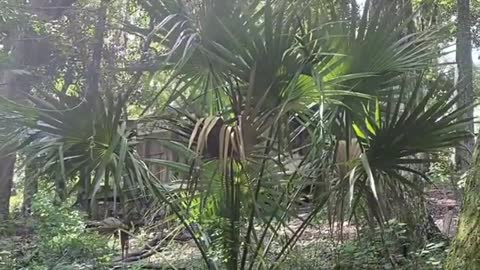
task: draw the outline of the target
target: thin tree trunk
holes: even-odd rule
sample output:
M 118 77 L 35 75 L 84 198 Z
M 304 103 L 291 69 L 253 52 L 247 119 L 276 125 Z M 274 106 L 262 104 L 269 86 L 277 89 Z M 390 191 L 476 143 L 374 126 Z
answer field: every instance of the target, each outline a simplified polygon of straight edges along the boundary
M 458 74 L 457 88 L 461 96 L 456 106 L 460 107 L 467 103 L 471 102 L 474 98 L 473 85 L 472 53 L 471 34 L 470 9 L 470 0 L 457 0 L 457 30 L 456 55 Z M 461 172 L 466 171 L 469 167 L 472 158 L 472 154 L 474 147 L 474 137 L 472 136 L 471 138 L 463 141 L 455 150 L 455 160 L 457 169 Z M 472 119 L 468 124 L 468 130 L 474 133 L 474 124 Z M 466 113 L 463 117 L 468 118 L 473 118 L 473 108 Z
M 90 63 L 86 71 L 86 75 L 87 81 L 86 89 L 87 93 L 86 92 L 87 101 L 92 102 L 96 102 L 99 97 L 100 78 L 101 72 L 101 64 L 103 56 L 104 37 L 106 29 L 106 22 L 108 2 L 106 0 L 102 0 L 100 8 L 98 11 L 98 18 L 97 23 L 95 27 L 95 35 L 94 39 L 95 43 L 93 46 L 92 58 Z M 95 108 L 94 104 L 90 105 Z
M 29 216 L 31 213 L 32 204 L 34 195 L 37 193 L 38 189 L 38 183 L 36 178 L 35 175 L 34 169 L 31 164 L 27 164 L 25 167 L 24 191 L 23 193 L 22 214 L 25 216 Z
M 90 189 L 91 177 L 90 173 L 90 169 L 86 168 L 82 168 L 79 173 L 80 189 L 77 195 L 77 202 L 82 210 L 87 211 L 85 212 L 90 213 L 90 205 L 88 196 Z
M 413 5 L 411 0 L 403 0 L 402 3 L 401 8 L 404 9 L 405 14 L 407 18 L 413 15 Z M 412 33 L 416 32 L 415 20 L 410 20 L 407 25 L 407 31 L 408 33 Z
M 100 91 L 102 69 L 102 65 L 104 41 L 106 30 L 108 4 L 108 0 L 102 0 L 98 13 L 97 21 L 95 27 L 94 43 L 92 46 L 92 56 L 85 72 L 86 80 L 86 99 L 89 104 L 90 109 L 94 112 L 99 109 L 97 103 L 100 97 Z M 78 195 L 78 199 L 80 200 L 81 207 L 93 216 L 97 216 L 98 203 L 96 202 L 95 198 L 89 198 L 91 179 L 91 168 L 85 168 L 80 173 L 82 183 L 82 187 L 81 191 Z
M 6 156 L 0 157 L 0 224 L 4 220 L 8 219 L 10 203 L 11 191 L 13 183 L 14 169 L 16 160 L 15 155 Z

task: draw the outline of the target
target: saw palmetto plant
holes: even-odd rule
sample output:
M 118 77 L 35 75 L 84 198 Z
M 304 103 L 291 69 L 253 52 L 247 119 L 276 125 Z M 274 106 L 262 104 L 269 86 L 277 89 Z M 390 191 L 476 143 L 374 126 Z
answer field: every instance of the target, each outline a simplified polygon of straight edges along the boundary
M 453 105 L 459 97 L 453 89 L 444 93 L 439 93 L 440 86 L 433 82 L 428 89 L 422 84 L 423 78 L 422 74 L 413 76 L 407 76 L 402 79 L 399 91 L 392 91 L 384 101 L 377 100 L 364 107 L 363 120 L 353 124 L 354 133 L 359 142 L 362 153 L 348 175 L 344 180 L 350 188 L 349 195 L 351 207 L 354 209 L 360 201 L 364 199 L 365 205 L 370 211 L 371 218 L 375 219 L 386 220 L 394 217 L 390 214 L 391 210 L 409 206 L 402 205 L 405 201 L 395 201 L 397 197 L 391 194 L 398 194 L 401 199 L 404 194 L 412 194 L 417 197 L 421 197 L 426 183 L 431 181 L 420 166 L 435 161 L 425 154 L 432 153 L 437 153 L 454 146 L 461 140 L 473 135 L 464 128 L 467 122 L 473 120 L 463 117 L 465 111 L 474 106 L 474 101 L 456 109 Z M 354 189 L 366 190 L 367 185 L 369 192 L 354 193 Z
M 418 89 L 402 87 L 401 76 L 416 77 L 415 73 L 427 66 L 438 53 L 438 34 L 434 31 L 407 34 L 406 27 L 410 18 L 402 16 L 392 18 L 386 6 L 373 13 L 368 7 L 355 25 L 336 20 L 335 7 L 312 1 L 208 1 L 188 2 L 151 0 L 143 3 L 158 26 L 150 32 L 166 50 L 158 58 L 167 63 L 163 67 L 174 72 L 168 83 L 174 84 L 170 101 L 181 99 L 184 105 L 175 104 L 175 116 L 168 115 L 169 129 L 179 135 L 175 142 L 184 146 L 186 162 L 176 163 L 156 160 L 178 170 L 178 192 L 185 194 L 177 210 L 187 226 L 194 223 L 203 240 L 204 255 L 219 248 L 228 269 L 276 268 L 319 210 L 326 206 L 329 196 L 338 195 L 337 202 L 347 200 L 348 190 L 352 190 L 352 199 L 373 193 L 374 203 L 379 204 L 378 172 L 388 173 L 396 184 L 406 181 L 401 171 L 410 171 L 408 165 L 420 162 L 409 156 L 450 146 L 468 134 L 456 131 L 463 123 L 457 119 L 461 112 L 449 112 L 439 103 L 429 104 L 432 90 L 422 102 L 411 104 L 404 97 L 419 98 Z M 422 147 L 420 141 L 401 140 L 399 150 L 388 157 L 392 167 L 381 167 L 375 156 L 388 148 L 379 149 L 383 136 L 364 135 L 360 130 L 372 130 L 371 124 L 364 126 L 365 119 L 373 118 L 385 123 L 376 134 L 396 134 L 401 138 L 409 132 L 399 127 L 398 117 L 410 116 L 408 124 L 415 118 L 440 133 L 450 130 L 450 134 Z M 362 152 L 361 159 L 349 161 L 350 182 L 360 187 L 349 189 L 343 178 L 335 183 L 333 156 L 336 142 L 357 137 Z M 299 217 L 300 192 L 313 183 L 329 187 L 318 192 L 314 207 Z M 391 111 L 371 115 L 371 105 L 376 101 L 384 107 L 393 107 Z M 307 147 L 293 143 L 300 133 L 304 136 Z M 210 267 L 219 267 L 214 261 L 205 259 Z M 446 115 L 452 115 L 443 122 L 436 121 Z M 291 225 L 291 220 L 300 220 L 296 227 Z M 180 164 L 190 164 L 179 171 Z
M 113 196 L 109 194 L 104 194 L 99 190 L 114 190 L 113 198 L 124 203 L 134 198 L 144 195 L 145 187 L 142 181 L 149 179 L 145 164 L 134 150 L 135 141 L 131 140 L 131 132 L 127 127 L 121 116 L 122 104 L 111 96 L 104 99 L 99 99 L 94 102 L 77 97 L 67 97 L 62 99 L 30 97 L 28 105 L 20 105 L 3 98 L 0 102 L 3 119 L 11 126 L 15 125 L 20 128 L 12 128 L 8 133 L 8 142 L 2 146 L 14 150 L 21 150 L 27 155 L 26 163 L 35 163 L 36 175 L 46 175 L 53 180 L 59 197 L 63 199 L 72 194 L 78 195 L 78 203 L 85 204 L 87 208 L 95 207 L 97 199 L 104 196 Z M 114 211 L 119 213 L 125 209 L 115 209 L 117 200 L 114 204 Z

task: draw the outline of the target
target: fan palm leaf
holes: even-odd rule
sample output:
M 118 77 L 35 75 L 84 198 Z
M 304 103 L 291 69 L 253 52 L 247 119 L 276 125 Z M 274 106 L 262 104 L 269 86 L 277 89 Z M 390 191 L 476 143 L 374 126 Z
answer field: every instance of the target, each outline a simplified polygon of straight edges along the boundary
M 127 201 L 127 198 L 135 198 L 134 194 L 139 192 L 137 181 L 144 181 L 145 175 L 138 179 L 136 174 L 130 173 L 144 169 L 139 167 L 143 161 L 136 154 L 130 132 L 121 118 L 123 104 L 108 99 L 104 104 L 103 98 L 93 104 L 78 97 L 78 105 L 71 107 L 60 100 L 51 99 L 49 103 L 44 99 L 31 97 L 29 105 L 20 105 L 4 98 L 0 99 L 2 115 L 6 116 L 9 121 L 17 125 L 17 129 L 10 130 L 10 141 L 4 141 L 5 145 L 16 145 L 15 149 L 29 153 L 27 161 L 42 165 L 38 169 L 38 174 L 47 174 L 56 179 L 57 185 L 62 187 L 59 191 L 63 199 L 69 191 L 65 190 L 69 181 L 76 178 L 81 170 L 87 168 L 89 177 L 85 180 L 89 183 L 79 183 L 75 185 L 78 189 L 88 187 L 83 192 L 87 193 L 92 199 L 92 207 L 101 187 L 112 188 L 121 196 L 123 202 Z M 118 198 L 116 193 L 113 198 Z
M 372 106 L 366 106 L 362 114 L 363 121 L 354 122 L 354 132 L 363 150 L 361 161 L 352 171 L 349 180 L 345 179 L 345 184 L 350 187 L 350 202 L 352 202 L 354 186 L 358 190 L 356 203 L 361 196 L 370 197 L 370 202 L 381 200 L 387 200 L 389 193 L 400 191 L 422 193 L 423 181 L 430 181 L 422 171 L 417 169 L 415 165 L 433 162 L 427 155 L 419 155 L 436 153 L 455 146 L 461 141 L 473 135 L 464 128 L 472 119 L 463 118 L 464 112 L 475 105 L 474 100 L 462 107 L 454 108 L 455 103 L 459 96 L 454 89 L 438 96 L 436 87 L 429 88 L 422 96 L 423 83 L 423 76 L 417 75 L 416 83 L 406 83 L 406 80 L 412 80 L 412 76 L 406 76 L 397 97 L 392 93 L 389 99 L 383 101 L 377 100 Z M 381 220 L 383 213 L 378 212 L 382 207 L 370 204 L 372 210 Z M 376 194 L 379 189 L 384 194 Z M 412 177 L 417 174 L 418 178 Z

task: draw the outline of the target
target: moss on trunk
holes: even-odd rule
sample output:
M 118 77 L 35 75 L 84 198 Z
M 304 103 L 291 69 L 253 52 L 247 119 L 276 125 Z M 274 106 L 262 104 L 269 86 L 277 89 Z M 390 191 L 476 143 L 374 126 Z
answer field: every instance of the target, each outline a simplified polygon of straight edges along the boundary
M 475 166 L 468 177 L 465 188 L 464 203 L 460 217 L 460 221 L 458 231 L 453 243 L 447 260 L 445 269 L 450 270 L 456 270 L 460 269 L 465 270 L 480 270 L 480 162 L 479 153 L 477 152 L 475 160 Z

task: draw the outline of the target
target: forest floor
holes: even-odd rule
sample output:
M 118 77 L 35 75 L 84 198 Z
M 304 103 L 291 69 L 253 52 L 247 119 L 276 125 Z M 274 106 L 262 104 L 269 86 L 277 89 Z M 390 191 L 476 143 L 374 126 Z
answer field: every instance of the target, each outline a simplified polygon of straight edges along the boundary
M 307 228 L 286 262 L 294 260 L 293 264 L 308 263 L 309 258 L 312 263 L 319 262 L 318 258 L 322 258 L 322 265 L 317 267 L 309 265 L 307 269 L 332 269 L 330 267 L 335 265 L 336 253 L 340 241 L 338 233 L 332 234 L 329 225 L 324 222 L 319 223 L 315 223 Z M 427 204 L 429 212 L 442 233 L 449 238 L 453 237 L 456 231 L 460 209 L 458 193 L 447 186 L 440 186 L 430 189 L 427 193 Z M 202 261 L 199 253 L 193 241 L 173 241 L 157 252 L 145 259 L 131 263 L 143 265 L 158 265 L 179 267 L 179 269 L 200 269 L 194 266 L 202 265 Z M 31 224 L 25 224 L 17 223 L 16 231 L 15 235 L 4 237 L 0 236 L 0 243 L 3 247 L 0 251 L 8 251 L 21 256 L 34 253 L 35 239 L 33 228 Z M 146 235 L 131 238 L 130 249 L 132 253 L 142 248 L 146 241 Z M 357 235 L 355 226 L 344 224 L 343 229 L 343 240 L 354 239 Z M 294 228 L 300 225 L 294 222 L 290 226 Z M 303 261 L 294 261 L 298 259 Z
M 289 261 L 301 256 L 304 261 L 306 255 L 312 258 L 312 262 L 317 257 L 322 257 L 322 265 L 319 269 L 331 269 L 335 263 L 336 249 L 339 245 L 339 233 L 332 234 L 328 224 L 313 224 L 307 228 L 289 257 Z M 427 205 L 429 213 L 442 233 L 449 238 L 454 236 L 457 228 L 460 209 L 460 205 L 457 192 L 450 187 L 446 186 L 439 186 L 431 189 L 427 192 Z M 195 269 L 196 263 L 201 264 L 201 257 L 192 240 L 184 242 L 178 242 L 168 247 L 145 260 L 140 264 L 167 265 L 175 264 L 176 267 L 184 267 L 187 269 Z M 343 239 L 347 241 L 356 237 L 356 229 L 354 225 L 344 224 L 343 229 Z M 295 222 L 289 225 L 293 228 L 299 225 Z
M 338 233 L 332 234 L 329 224 L 321 223 L 323 224 L 312 224 L 307 228 L 287 260 L 296 260 L 296 258 L 309 259 L 304 256 L 311 257 L 312 262 L 322 258 L 322 264 L 318 269 L 329 269 L 335 265 L 336 251 L 341 241 Z M 448 186 L 440 186 L 430 189 L 427 193 L 427 205 L 429 212 L 442 234 L 450 238 L 454 236 L 457 228 L 460 206 L 457 193 Z M 200 255 L 192 241 L 178 242 L 169 245 L 164 249 L 139 263 L 141 264 L 164 265 L 168 266 L 173 264 L 177 267 L 189 269 L 195 269 L 195 265 L 202 264 Z M 344 224 L 343 229 L 343 240 L 354 239 L 357 235 L 355 225 Z M 298 221 L 289 225 L 294 228 L 300 225 Z M 298 260 L 294 265 L 298 265 Z M 313 269 L 310 265 L 308 269 Z

